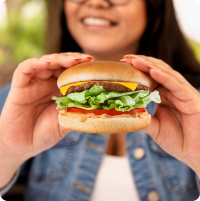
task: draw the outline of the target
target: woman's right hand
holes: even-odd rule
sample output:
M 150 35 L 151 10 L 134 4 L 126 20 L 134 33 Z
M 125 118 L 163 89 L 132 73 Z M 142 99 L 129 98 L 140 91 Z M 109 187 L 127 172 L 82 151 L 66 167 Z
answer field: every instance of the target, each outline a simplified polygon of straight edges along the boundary
M 59 54 L 45 55 L 40 58 L 32 58 L 20 63 L 18 67 L 14 73 L 11 88 L 0 118 L 0 148 L 4 150 L 19 159 L 23 161 L 42 152 L 52 147 L 70 132 L 70 130 L 60 127 L 58 123 L 58 112 L 56 109 L 56 105 L 52 99 L 52 95 L 59 96 L 60 92 L 57 86 L 57 78 L 65 69 L 73 66 L 79 63 L 88 62 L 94 58 L 89 55 L 78 53 L 63 53 Z

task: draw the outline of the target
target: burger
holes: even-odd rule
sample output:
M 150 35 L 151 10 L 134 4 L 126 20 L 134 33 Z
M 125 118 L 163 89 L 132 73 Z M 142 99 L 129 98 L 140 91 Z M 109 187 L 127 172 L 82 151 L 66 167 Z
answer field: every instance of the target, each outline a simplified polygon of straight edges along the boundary
M 98 62 L 88 62 L 79 64 L 64 71 L 58 78 L 57 83 L 61 93 L 61 97 L 53 97 L 53 99 L 57 104 L 57 109 L 59 109 L 58 120 L 61 126 L 72 130 L 90 133 L 107 133 L 109 134 L 123 132 L 131 132 L 140 130 L 148 126 L 151 120 L 151 116 L 145 108 L 149 102 L 153 101 L 160 104 L 160 99 L 158 91 L 150 91 L 153 81 L 149 76 L 135 68 L 131 65 L 119 62 L 103 61 Z

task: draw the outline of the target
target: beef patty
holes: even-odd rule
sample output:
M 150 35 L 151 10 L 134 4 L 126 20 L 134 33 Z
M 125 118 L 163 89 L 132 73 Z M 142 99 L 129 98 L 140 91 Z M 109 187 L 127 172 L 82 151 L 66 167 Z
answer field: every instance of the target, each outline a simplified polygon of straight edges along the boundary
M 110 91 L 123 92 L 127 92 L 132 91 L 131 89 L 126 87 L 122 85 L 117 83 L 103 82 L 98 81 L 96 82 L 90 82 L 83 84 L 82 84 L 78 86 L 73 86 L 68 89 L 65 96 L 66 96 L 71 93 L 84 91 L 85 90 L 89 90 L 91 87 L 96 86 L 102 86 L 105 90 Z M 150 89 L 146 86 L 138 84 L 140 85 L 137 86 L 135 91 L 140 90 L 144 90 L 148 91 Z

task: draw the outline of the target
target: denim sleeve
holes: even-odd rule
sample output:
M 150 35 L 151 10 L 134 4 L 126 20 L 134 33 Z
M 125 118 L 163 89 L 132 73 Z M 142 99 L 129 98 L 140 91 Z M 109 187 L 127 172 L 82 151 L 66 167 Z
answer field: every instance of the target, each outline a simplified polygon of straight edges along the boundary
M 200 195 L 200 181 L 197 175 L 196 174 L 196 179 L 197 187 Z
M 0 115 L 3 108 L 5 101 L 9 92 L 11 84 L 9 84 L 0 89 Z
M 0 189 L 0 195 L 2 196 L 9 191 L 14 184 L 18 178 L 19 176 L 20 170 L 18 170 L 15 174 L 12 179 L 4 188 Z
M 0 89 L 0 115 L 3 108 L 4 104 L 10 89 L 10 84 L 7 85 Z M 16 181 L 19 175 L 19 172 L 21 171 L 18 170 L 12 179 L 9 183 L 9 184 L 4 187 L 5 188 L 0 189 L 0 194 L 1 196 L 5 194 L 13 185 Z
M 200 180 L 196 174 L 196 179 L 197 187 L 200 195 Z M 197 89 L 200 93 L 200 88 L 198 88 Z

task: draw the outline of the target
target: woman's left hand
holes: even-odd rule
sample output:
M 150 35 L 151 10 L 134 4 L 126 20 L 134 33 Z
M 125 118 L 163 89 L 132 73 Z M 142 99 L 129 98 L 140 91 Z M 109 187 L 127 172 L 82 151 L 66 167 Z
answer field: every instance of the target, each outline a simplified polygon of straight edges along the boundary
M 127 55 L 120 61 L 128 63 L 132 65 L 138 69 L 150 75 L 158 84 L 155 89 L 159 91 L 161 98 L 161 103 L 157 105 L 157 108 L 155 114 L 152 118 L 150 125 L 144 129 L 161 148 L 171 155 L 175 157 L 185 163 L 193 169 L 197 174 L 200 179 L 200 93 L 192 86 L 188 82 L 181 74 L 171 68 L 171 67 L 161 60 L 150 57 L 133 55 Z

